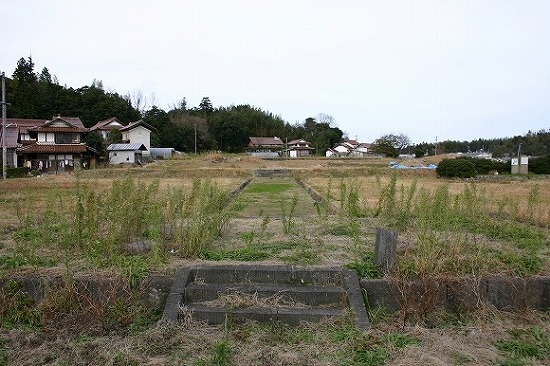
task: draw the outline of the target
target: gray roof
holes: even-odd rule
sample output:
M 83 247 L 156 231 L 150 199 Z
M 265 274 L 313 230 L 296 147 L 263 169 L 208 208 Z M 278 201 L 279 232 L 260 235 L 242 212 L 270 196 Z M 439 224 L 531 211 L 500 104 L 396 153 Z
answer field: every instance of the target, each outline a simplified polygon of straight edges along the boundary
M 115 117 L 111 117 L 111 118 L 101 121 L 95 124 L 94 126 L 90 127 L 90 131 L 93 131 L 97 129 L 102 130 L 106 130 L 117 129 L 123 127 L 123 124 Z M 111 123 L 115 123 L 112 126 Z
M 282 147 L 284 146 L 284 142 L 278 137 L 249 137 L 249 146 L 277 146 Z
M 151 131 L 155 130 L 157 129 L 153 127 L 142 120 L 140 118 L 140 120 L 132 122 L 125 126 L 121 128 L 120 127 L 120 131 L 126 131 L 130 130 L 139 126 L 141 126 Z
M 167 148 L 151 147 L 150 150 L 152 153 L 155 152 L 170 152 L 170 153 L 175 151 L 175 149 L 173 148 Z
M 144 151 L 148 149 L 142 144 L 138 143 L 127 143 L 125 144 L 112 144 L 107 147 L 108 152 L 109 151 L 133 151 L 140 150 Z

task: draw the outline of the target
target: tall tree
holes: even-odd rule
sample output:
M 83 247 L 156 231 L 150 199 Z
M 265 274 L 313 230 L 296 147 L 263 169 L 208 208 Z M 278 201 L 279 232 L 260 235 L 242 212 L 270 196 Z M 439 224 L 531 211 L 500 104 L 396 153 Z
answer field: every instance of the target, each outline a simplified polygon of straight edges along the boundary
M 179 111 L 179 112 L 183 112 L 187 111 L 187 101 L 185 97 L 184 97 L 179 101 L 170 105 L 170 112 L 174 112 L 175 113 Z
M 34 63 L 31 56 L 26 61 L 23 57 L 18 61 L 17 66 L 13 74 L 10 84 L 11 93 L 9 93 L 9 99 L 11 102 L 11 106 L 9 109 L 11 116 L 21 118 L 37 118 L 37 103 L 38 87 L 37 82 L 38 78 L 34 71 Z
M 324 155 L 327 149 L 328 149 L 334 145 L 342 139 L 343 133 L 339 128 L 330 126 L 335 122 L 333 117 L 322 113 L 317 115 L 325 122 L 320 122 L 315 118 L 310 117 L 305 120 L 302 128 L 296 128 L 295 130 L 299 135 L 299 131 L 303 131 L 301 135 L 297 138 L 303 138 L 309 141 L 315 149 L 315 155 Z
M 52 77 L 47 67 L 44 67 L 38 78 L 38 81 L 42 83 L 52 84 L 53 82 Z
M 14 80 L 24 83 L 33 83 L 37 81 L 37 76 L 34 71 L 34 63 L 30 55 L 27 61 L 22 57 L 18 62 L 15 70 L 12 76 Z
M 210 97 L 203 97 L 199 106 L 198 110 L 200 114 L 206 115 L 210 115 L 214 110 L 213 106 L 209 98 Z
M 401 133 L 399 134 L 390 134 L 384 135 L 380 137 L 374 142 L 375 146 L 375 151 L 382 154 L 390 156 L 395 157 L 402 153 L 404 149 L 411 145 L 410 139 L 406 134 Z

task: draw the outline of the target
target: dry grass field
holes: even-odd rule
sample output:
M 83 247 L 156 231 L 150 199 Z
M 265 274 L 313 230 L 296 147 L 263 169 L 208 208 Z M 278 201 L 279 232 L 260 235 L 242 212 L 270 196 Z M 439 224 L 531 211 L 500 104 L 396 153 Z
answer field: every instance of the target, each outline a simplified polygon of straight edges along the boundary
M 85 171 L 69 175 L 45 175 L 39 178 L 9 179 L 0 183 L 0 279 L 31 273 L 59 273 L 66 278 L 81 273 L 97 277 L 122 276 L 130 285 L 151 274 L 172 274 L 177 266 L 194 263 L 249 262 L 350 266 L 363 275 L 376 276 L 371 262 L 376 227 L 387 227 L 399 230 L 396 278 L 442 278 L 448 276 L 481 276 L 499 274 L 515 276 L 550 276 L 550 179 L 546 177 L 489 176 L 471 180 L 442 180 L 429 170 L 394 171 L 388 168 L 388 159 L 315 159 L 263 160 L 247 156 L 212 154 L 151 163 L 142 167 L 115 167 Z M 1 291 L 0 365 L 440 365 L 550 365 L 550 312 L 546 311 L 503 312 L 487 306 L 466 314 L 435 313 L 428 319 L 403 319 L 402 314 L 371 308 L 372 331 L 358 333 L 349 319 L 293 327 L 277 324 L 256 324 L 209 326 L 189 320 L 175 327 L 156 323 L 160 314 L 136 306 L 129 297 L 125 303 L 113 303 L 105 308 L 81 304 L 71 291 L 56 294 L 38 308 L 29 304 L 20 288 L 7 286 Z M 324 198 L 316 203 L 293 178 L 253 178 L 256 169 L 286 169 Z M 146 238 L 154 247 L 148 254 L 130 255 L 125 252 L 125 243 Z M 251 183 L 229 201 L 224 198 L 252 177 Z M 410 165 L 437 163 L 438 159 L 411 161 Z

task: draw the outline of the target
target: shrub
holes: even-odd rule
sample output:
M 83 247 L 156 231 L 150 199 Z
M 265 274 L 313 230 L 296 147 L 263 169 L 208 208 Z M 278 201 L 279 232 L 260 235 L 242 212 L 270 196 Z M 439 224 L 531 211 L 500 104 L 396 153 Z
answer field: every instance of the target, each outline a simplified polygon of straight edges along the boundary
M 538 158 L 532 158 L 529 160 L 529 164 L 528 168 L 529 172 L 531 172 L 537 174 L 550 174 L 550 155 L 547 156 Z
M 6 174 L 8 178 L 16 178 L 25 177 L 28 175 L 29 169 L 25 167 L 20 167 L 22 168 L 7 168 L 6 170 Z
M 475 177 L 477 174 L 476 167 L 472 161 L 465 159 L 443 159 L 439 164 L 436 169 L 436 173 L 441 177 L 445 177 L 449 178 L 454 177 L 466 178 Z
M 468 157 L 460 157 L 456 159 L 466 160 L 473 163 L 478 174 L 489 174 L 492 172 L 496 171 L 500 174 L 505 173 L 509 173 L 511 169 L 510 162 L 501 162 L 488 159 L 484 159 Z
M 495 165 L 495 170 L 500 174 L 504 173 L 507 174 L 511 172 L 511 163 L 510 161 L 506 162 L 500 161 L 493 161 L 494 167 Z

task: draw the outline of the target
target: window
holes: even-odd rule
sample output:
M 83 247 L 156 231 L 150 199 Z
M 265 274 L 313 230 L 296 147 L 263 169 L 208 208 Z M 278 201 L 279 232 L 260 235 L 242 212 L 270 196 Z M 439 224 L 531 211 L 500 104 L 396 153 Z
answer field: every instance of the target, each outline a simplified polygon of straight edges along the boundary
M 55 143 L 58 144 L 63 144 L 80 143 L 80 135 L 77 133 L 57 133 L 55 136 Z

